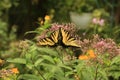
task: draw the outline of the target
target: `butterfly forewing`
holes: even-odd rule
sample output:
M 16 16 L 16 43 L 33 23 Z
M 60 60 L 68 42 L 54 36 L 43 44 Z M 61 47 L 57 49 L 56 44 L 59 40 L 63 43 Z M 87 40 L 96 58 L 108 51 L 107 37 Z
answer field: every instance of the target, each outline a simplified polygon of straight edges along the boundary
M 55 31 L 52 33 L 51 33 L 50 37 L 48 37 L 41 39 L 38 43 L 38 45 L 45 46 L 54 46 L 57 42 L 58 44 L 58 39 L 59 31 L 57 31 L 59 30 Z
M 79 47 L 81 46 L 77 44 L 77 40 L 73 37 L 71 37 L 70 33 L 66 31 L 62 28 L 61 27 L 62 40 L 62 41 L 65 46 L 70 46 Z
M 51 34 L 51 37 L 54 42 L 54 43 L 58 43 L 59 30 L 56 31 Z

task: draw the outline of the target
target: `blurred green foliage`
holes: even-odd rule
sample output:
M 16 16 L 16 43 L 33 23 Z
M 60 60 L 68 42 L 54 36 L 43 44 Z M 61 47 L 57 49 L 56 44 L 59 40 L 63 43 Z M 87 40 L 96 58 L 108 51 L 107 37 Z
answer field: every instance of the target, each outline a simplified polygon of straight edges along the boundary
M 0 45 L 1 43 L 0 48 L 0 55 L 3 50 L 4 52 L 4 50 L 9 48 L 9 46 L 8 46 L 10 42 L 16 39 L 16 33 L 15 35 L 16 30 L 14 25 L 9 33 L 9 31 L 8 24 L 9 26 L 8 21 L 8 12 L 10 7 L 11 9 L 12 5 L 17 5 L 17 1 L 13 0 L 9 1 L 11 0 L 1 0 L 0 3 L 0 18 L 1 16 L 0 21 Z

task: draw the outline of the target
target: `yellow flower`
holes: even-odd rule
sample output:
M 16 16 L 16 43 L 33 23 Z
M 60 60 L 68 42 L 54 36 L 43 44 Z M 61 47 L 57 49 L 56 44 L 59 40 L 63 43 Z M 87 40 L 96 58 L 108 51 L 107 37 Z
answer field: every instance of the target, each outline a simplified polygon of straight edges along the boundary
M 79 55 L 79 59 L 84 60 L 88 60 L 89 58 L 89 57 L 85 55 L 81 55 L 80 57 Z
M 16 68 L 12 68 L 11 71 L 16 74 L 19 73 L 18 69 Z
M 46 15 L 44 19 L 48 21 L 49 19 L 50 21 L 50 16 L 48 15 Z
M 81 55 L 80 54 L 79 59 L 83 60 L 87 60 L 92 58 L 96 58 L 95 54 L 93 50 L 88 50 L 87 53 L 87 55 Z
M 96 57 L 94 51 L 92 50 L 88 50 L 88 52 L 87 52 L 90 58 L 95 58 Z

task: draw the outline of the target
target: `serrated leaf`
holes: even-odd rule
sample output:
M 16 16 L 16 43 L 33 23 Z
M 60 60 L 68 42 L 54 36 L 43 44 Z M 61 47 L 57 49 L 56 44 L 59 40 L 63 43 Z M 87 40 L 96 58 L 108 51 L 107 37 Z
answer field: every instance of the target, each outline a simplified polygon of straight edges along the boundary
M 117 56 L 113 58 L 111 64 L 111 65 L 116 64 L 120 64 L 120 56 Z
M 55 50 L 48 48 L 39 48 L 37 49 L 41 52 L 45 52 L 47 54 L 55 56 L 58 56 L 58 54 Z
M 54 59 L 50 56 L 45 55 L 41 56 L 44 57 L 42 58 L 54 64 Z
M 26 64 L 26 59 L 20 58 L 17 58 L 13 59 L 8 59 L 7 62 L 17 63 L 22 64 Z
M 36 51 L 37 47 L 34 45 L 31 46 L 29 51 L 32 52 Z
M 51 79 L 54 75 L 54 73 L 48 72 L 50 73 L 45 73 L 44 76 L 46 79 L 46 80 L 50 80 L 50 77 Z
M 75 65 L 75 68 L 78 74 L 85 68 L 85 62 L 84 61 L 80 61 L 76 67 Z
M 61 64 L 57 65 L 65 69 L 72 70 L 74 70 L 72 68 L 63 64 Z
M 26 54 L 25 55 L 26 59 L 31 59 L 32 55 L 28 53 Z
M 105 80 L 108 80 L 107 74 L 108 75 L 105 70 L 101 68 L 100 70 L 98 67 L 98 74 L 99 76 L 97 77 L 100 77 Z
M 44 60 L 42 59 L 38 59 L 37 62 L 36 60 L 34 65 L 37 66 Z
M 20 75 L 18 78 L 18 80 L 44 80 L 39 76 L 38 76 L 30 74 L 22 74 L 24 75 Z
M 55 78 L 58 80 L 71 80 L 69 79 L 63 75 L 55 74 Z

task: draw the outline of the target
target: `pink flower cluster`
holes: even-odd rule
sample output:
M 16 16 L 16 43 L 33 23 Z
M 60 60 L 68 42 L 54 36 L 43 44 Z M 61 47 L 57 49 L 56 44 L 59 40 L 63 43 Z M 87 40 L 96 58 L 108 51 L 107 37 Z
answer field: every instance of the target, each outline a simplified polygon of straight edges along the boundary
M 118 54 L 120 54 L 120 48 L 118 47 L 117 46 L 115 42 L 111 39 L 103 39 L 101 40 L 97 42 L 96 41 L 96 45 L 95 43 L 93 47 L 100 53 L 109 53 L 111 56 L 112 57 Z
M 48 30 L 53 31 L 59 30 L 59 28 L 63 28 L 67 31 L 68 31 L 72 32 L 70 31 L 74 32 L 75 30 L 75 25 L 71 23 L 67 24 L 59 24 L 56 23 L 52 24 L 52 25 L 50 29 Z
M 92 23 L 97 24 L 101 26 L 103 26 L 105 21 L 104 20 L 104 19 L 93 18 Z
M 58 25 L 57 23 L 53 23 L 55 24 L 52 24 L 51 28 L 48 30 L 53 31 L 60 30 L 58 29 L 64 26 L 62 25 Z
M 106 39 L 101 38 L 97 35 L 94 35 L 93 39 L 88 39 L 90 40 L 84 39 L 81 43 L 82 48 L 81 46 L 81 48 L 83 52 L 86 52 L 89 48 L 94 49 L 95 49 L 97 54 L 103 54 L 108 53 L 110 58 L 111 58 L 119 54 L 120 56 L 120 47 L 118 46 L 117 45 L 113 40 L 108 38 Z

